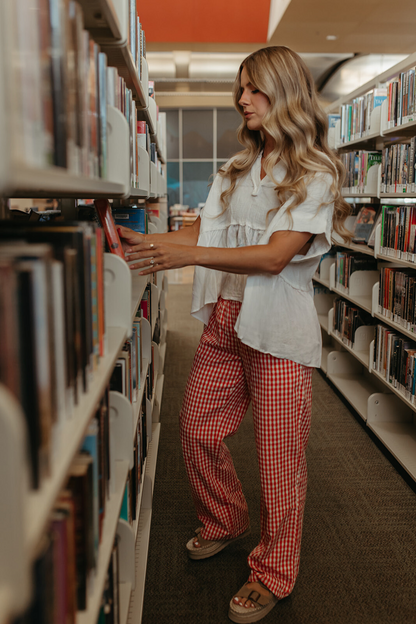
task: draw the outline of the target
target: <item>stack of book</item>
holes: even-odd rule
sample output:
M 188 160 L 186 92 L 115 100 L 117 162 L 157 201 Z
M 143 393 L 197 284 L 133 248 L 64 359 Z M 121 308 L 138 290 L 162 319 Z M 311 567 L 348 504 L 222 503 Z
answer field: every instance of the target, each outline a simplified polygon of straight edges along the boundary
M 337 297 L 334 301 L 334 325 L 333 330 L 349 347 L 353 348 L 355 340 L 355 334 L 357 329 L 362 326 L 367 326 L 375 324 L 372 318 L 368 313 L 355 307 L 350 303 Z
M 409 142 L 385 147 L 382 152 L 381 169 L 381 180 L 380 191 L 383 193 L 411 193 L 415 192 L 415 147 L 416 137 L 412 137 Z
M 381 212 L 381 237 L 380 244 L 383 252 L 398 258 L 410 261 L 415 261 L 415 256 L 416 252 L 415 245 L 416 219 L 416 206 L 412 205 L 398 206 L 393 206 L 383 205 Z
M 415 111 L 415 67 L 405 72 L 402 72 L 387 84 L 388 94 L 388 128 L 392 128 L 396 126 L 404 124 L 414 120 Z
M 364 193 L 368 182 L 368 177 L 369 171 L 373 166 L 381 163 L 382 159 L 382 154 L 378 151 L 370 151 L 361 150 L 357 151 L 339 154 L 346 170 L 346 176 L 343 187 L 349 189 L 349 192 Z
M 68 169 L 74 174 L 105 178 L 107 174 L 106 159 L 106 57 L 84 29 L 82 10 L 75 0 L 58 0 L 54 2 L 38 2 L 37 19 L 33 19 L 32 13 L 25 10 L 25 3 L 17 2 L 12 4 L 15 15 L 16 30 L 14 34 L 15 50 L 13 83 L 16 87 L 16 94 L 14 111 L 18 133 L 17 156 L 22 162 L 35 167 L 47 167 L 53 165 Z
M 369 134 L 371 123 L 371 115 L 375 108 L 381 105 L 383 101 L 387 98 L 387 89 L 382 87 L 374 89 L 365 95 L 354 99 L 351 104 L 345 104 L 341 106 L 341 143 L 345 143 L 357 139 L 362 138 Z
M 139 80 L 142 80 L 143 72 L 143 59 L 146 58 L 146 37 L 139 17 L 137 13 L 136 0 L 128 0 L 129 10 L 128 46 L 129 46 L 133 59 L 134 64 L 138 73 Z
M 138 498 L 142 485 L 142 479 L 145 460 L 147 456 L 147 430 L 146 407 L 146 400 L 144 396 L 142 403 L 138 421 L 137 427 L 133 441 L 134 464 L 128 475 L 122 505 L 120 517 L 125 520 L 131 525 L 137 518 L 137 506 Z
M 399 335 L 395 335 L 394 330 L 378 324 L 375 336 L 374 355 L 374 368 L 390 383 L 401 392 L 411 402 L 415 403 L 416 379 L 416 372 L 415 368 L 416 356 L 416 343 Z
M 43 536 L 39 554 L 33 568 L 33 578 L 34 594 L 29 610 L 17 621 L 22 624 L 51 624 L 55 622 L 75 624 L 77 620 L 77 612 L 88 609 L 89 595 L 93 586 L 98 560 L 98 552 L 103 533 L 103 525 L 114 467 L 110 453 L 109 393 L 107 389 L 97 408 L 95 416 L 91 422 L 79 453 L 74 459 L 68 473 L 68 478 L 65 488 L 58 496 L 51 517 L 49 528 Z
M 415 288 L 416 278 L 411 269 L 408 270 L 389 267 L 382 267 L 380 271 L 379 296 L 379 312 L 409 331 L 416 332 Z
M 116 362 L 112 375 L 110 383 L 111 390 L 119 392 L 128 398 L 131 403 L 137 402 L 138 392 L 140 389 L 140 372 L 143 366 L 141 354 L 141 331 L 140 318 L 136 317 L 133 324 L 132 335 L 125 343 L 119 357 Z
M 336 285 L 348 290 L 350 283 L 350 279 L 352 274 L 357 271 L 370 271 L 377 270 L 377 263 L 375 259 L 368 256 L 354 255 L 347 252 L 337 252 L 336 257 L 336 264 L 335 271 Z
M 3 347 L 0 354 L 0 381 L 12 391 L 21 404 L 27 420 L 30 446 L 33 488 L 39 487 L 41 480 L 48 475 L 51 458 L 53 430 L 59 431 L 88 387 L 91 376 L 104 352 L 105 338 L 103 256 L 103 233 L 98 225 L 81 222 L 24 223 L 4 221 L 0 231 L 0 337 Z

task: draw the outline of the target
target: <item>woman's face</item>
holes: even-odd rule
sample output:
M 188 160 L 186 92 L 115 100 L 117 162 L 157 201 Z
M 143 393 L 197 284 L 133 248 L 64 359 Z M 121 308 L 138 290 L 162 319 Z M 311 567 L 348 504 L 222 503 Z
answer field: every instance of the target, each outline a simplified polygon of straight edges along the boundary
M 255 89 L 255 88 L 250 82 L 245 67 L 242 68 L 240 79 L 240 83 L 242 91 L 242 94 L 239 101 L 240 106 L 244 109 L 244 115 L 246 120 L 246 124 L 249 130 L 256 131 L 263 130 L 262 121 L 266 113 L 270 107 L 270 102 L 267 96 L 263 93 Z

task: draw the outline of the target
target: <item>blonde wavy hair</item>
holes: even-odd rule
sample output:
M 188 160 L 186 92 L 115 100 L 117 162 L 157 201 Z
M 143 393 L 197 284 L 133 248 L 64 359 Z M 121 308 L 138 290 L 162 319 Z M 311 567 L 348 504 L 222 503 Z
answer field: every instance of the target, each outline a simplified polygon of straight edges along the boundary
M 233 91 L 234 105 L 244 119 L 238 130 L 238 139 L 245 149 L 237 154 L 227 169 L 221 168 L 218 174 L 230 180 L 230 186 L 221 195 L 221 202 L 225 211 L 235 189 L 238 178 L 247 174 L 264 148 L 264 132 L 249 130 L 245 122 L 243 107 L 238 103 L 242 95 L 241 80 L 241 73 L 244 66 L 251 84 L 269 98 L 270 106 L 262 121 L 263 128 L 275 141 L 275 148 L 265 159 L 263 165 L 265 172 L 276 185 L 278 205 L 277 210 L 292 196 L 293 200 L 288 208 L 288 214 L 307 198 L 307 184 L 317 172 L 329 173 L 333 180 L 330 188 L 334 203 L 333 230 L 339 234 L 345 242 L 351 241 L 351 234 L 343 225 L 350 212 L 350 207 L 341 195 L 341 189 L 345 176 L 345 169 L 340 159 L 328 145 L 328 125 L 327 116 L 318 100 L 313 79 L 307 67 L 300 56 L 285 46 L 275 46 L 261 49 L 248 56 L 241 65 L 235 81 Z M 280 159 L 286 167 L 286 175 L 281 183 L 277 183 L 273 176 L 273 168 Z

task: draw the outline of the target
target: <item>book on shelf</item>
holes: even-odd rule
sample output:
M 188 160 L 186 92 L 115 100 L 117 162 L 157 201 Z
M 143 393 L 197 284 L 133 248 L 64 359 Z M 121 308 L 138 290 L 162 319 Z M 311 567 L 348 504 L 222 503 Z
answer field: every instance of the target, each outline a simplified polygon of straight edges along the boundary
M 101 52 L 98 55 L 98 66 L 97 77 L 98 81 L 97 85 L 98 101 L 98 107 L 99 113 L 98 117 L 99 123 L 98 127 L 99 163 L 99 176 L 104 179 L 108 177 L 108 171 L 107 162 L 108 158 L 107 149 L 107 88 L 107 56 Z
M 125 258 L 123 249 L 113 218 L 110 205 L 108 199 L 100 199 L 94 201 L 94 202 L 100 222 L 105 234 L 106 239 L 110 252 L 116 254 L 125 261 Z
M 373 365 L 376 371 L 380 373 L 384 378 L 388 382 L 402 393 L 405 398 L 412 402 L 415 402 L 416 381 L 416 372 L 415 368 L 416 356 L 416 343 L 408 338 L 401 336 L 395 332 L 392 328 L 379 324 L 376 328 L 374 350 L 374 356 Z
M 108 175 L 107 105 L 116 105 L 125 115 L 130 129 L 132 186 L 135 186 L 137 177 L 136 152 L 137 131 L 135 109 L 132 94 L 114 68 L 107 68 L 107 57 L 84 29 L 82 7 L 74 0 L 38 0 L 37 19 L 30 19 L 23 0 L 13 3 L 15 31 L 12 36 L 16 44 L 14 63 L 7 92 L 13 93 L 13 101 L 19 104 L 13 107 L 14 120 L 12 126 L 16 134 L 16 158 L 32 167 L 45 168 L 55 165 L 69 171 L 75 175 L 106 179 Z M 139 33 L 135 33 L 132 42 L 135 63 L 139 64 Z M 137 18 L 132 15 L 133 22 L 132 29 L 137 30 Z
M 343 188 L 354 189 L 354 192 L 360 193 L 364 193 L 369 182 L 369 172 L 373 166 L 378 165 L 382 162 L 382 153 L 378 151 L 371 151 L 360 150 L 341 154 L 340 156 L 346 170 L 346 176 Z
M 51 514 L 48 527 L 41 539 L 38 549 L 38 554 L 33 566 L 33 595 L 31 604 L 24 614 L 15 620 L 13 624 L 45 624 L 56 622 L 75 624 L 80 612 L 88 608 L 90 595 L 94 587 L 95 577 L 94 570 L 98 561 L 93 559 L 94 545 L 94 523 L 91 505 L 91 492 L 95 479 L 92 468 L 93 460 L 89 455 L 81 454 L 76 456 L 70 469 L 67 487 L 59 494 Z M 109 607 L 114 608 L 113 601 L 119 601 L 118 539 L 116 535 L 108 566 L 111 574 L 107 574 L 102 600 L 106 618 L 110 612 Z M 116 604 L 115 609 L 120 610 Z
M 120 580 L 119 565 L 118 542 L 117 536 L 116 536 L 106 576 L 103 596 L 100 611 L 98 618 L 98 624 L 120 624 L 120 595 L 119 588 Z
M 144 234 L 148 234 L 148 220 L 145 207 L 136 206 L 122 207 L 112 207 L 112 213 L 116 226 L 120 225 L 131 229 L 137 232 Z
M 58 452 L 58 446 L 52 443 L 52 430 L 60 432 L 71 415 L 74 405 L 79 402 L 82 390 L 87 390 L 94 360 L 99 358 L 99 342 L 103 340 L 103 335 L 94 336 L 94 313 L 98 314 L 102 327 L 104 303 L 95 292 L 93 277 L 96 270 L 96 258 L 102 256 L 102 248 L 95 244 L 95 260 L 91 251 L 91 241 L 95 241 L 99 226 L 92 227 L 87 224 L 70 226 L 60 225 L 15 223 L 7 221 L 0 228 L 0 288 L 3 294 L 0 314 L 3 321 L 1 332 L 7 337 L 4 342 L 7 348 L 0 354 L 0 380 L 13 392 L 20 402 L 27 420 L 31 453 L 32 485 L 36 488 L 47 474 L 52 454 Z
M 381 237 L 380 244 L 382 253 L 414 262 L 415 246 L 416 220 L 416 206 L 408 204 L 403 206 L 396 206 L 383 205 L 381 211 Z
M 349 289 L 351 275 L 358 271 L 372 271 L 377 270 L 377 262 L 375 259 L 368 256 L 362 256 L 359 254 L 352 254 L 348 252 L 336 252 L 336 259 L 335 274 L 337 286 L 341 286 L 346 289 Z
M 358 244 L 367 244 L 371 234 L 374 228 L 377 217 L 377 212 L 376 208 L 369 206 L 362 206 L 360 209 L 354 224 L 353 237 L 352 242 Z
M 385 147 L 382 152 L 381 171 L 381 182 L 380 191 L 383 193 L 410 193 L 415 191 L 415 145 L 416 137 L 412 137 L 408 142 Z
M 1 381 L 7 385 L 11 378 L 12 385 L 9 389 L 17 393 L 16 397 L 21 404 L 25 415 L 29 437 L 32 484 L 34 488 L 38 487 L 41 480 L 50 474 L 52 426 L 58 420 L 55 377 L 56 368 L 62 363 L 55 361 L 52 325 L 53 321 L 51 279 L 52 252 L 48 245 L 28 245 L 16 242 L 8 245 L 4 244 L 0 245 L 0 259 L 5 268 L 4 275 L 14 273 L 14 283 L 3 281 L 3 285 L 9 283 L 16 288 L 9 293 L 3 291 L 5 315 L 4 320 L 12 323 L 9 327 L 5 326 L 3 332 L 11 330 L 15 343 L 9 345 L 9 351 L 0 353 L 3 360 L 1 369 L 4 376 Z M 13 363 L 16 368 L 8 373 L 3 372 Z M 11 353 L 11 360 L 6 359 Z
M 379 207 L 375 221 L 367 241 L 367 245 L 372 248 L 376 247 L 375 246 L 375 236 L 376 238 L 377 227 L 381 224 L 383 216 L 381 207 Z
M 374 111 L 387 97 L 387 88 L 382 87 L 376 88 L 364 95 L 353 99 L 351 103 L 346 103 L 341 106 L 341 143 L 346 143 L 353 140 L 365 137 L 369 134 L 371 127 L 371 116 Z
M 415 287 L 416 279 L 411 269 L 400 269 L 386 266 L 380 269 L 379 296 L 379 313 L 393 321 L 408 331 L 416 332 L 416 298 Z
M 334 313 L 333 317 L 334 321 L 333 329 L 338 335 L 350 348 L 354 348 L 355 339 L 355 335 L 358 328 L 364 326 L 369 326 L 374 325 L 374 320 L 370 314 L 356 307 L 352 304 L 340 298 L 335 298 L 333 303 L 334 305 Z
M 388 127 L 391 128 L 407 123 L 414 120 L 415 108 L 415 67 L 410 69 L 396 76 L 387 84 L 388 94 Z

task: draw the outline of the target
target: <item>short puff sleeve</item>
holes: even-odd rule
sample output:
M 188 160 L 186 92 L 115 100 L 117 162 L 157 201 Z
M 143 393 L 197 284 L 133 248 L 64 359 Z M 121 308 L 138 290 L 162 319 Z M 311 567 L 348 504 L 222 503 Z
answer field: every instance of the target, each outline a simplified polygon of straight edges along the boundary
M 316 236 L 307 254 L 303 255 L 296 255 L 291 262 L 300 262 L 323 254 L 330 250 L 331 244 L 332 227 L 334 206 L 332 193 L 330 189 L 333 179 L 330 174 L 317 173 L 307 186 L 307 199 L 289 213 L 288 209 L 293 199 L 289 199 L 278 211 L 269 224 L 260 242 L 266 245 L 273 233 L 280 231 L 287 231 L 308 232 Z

